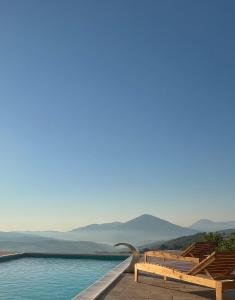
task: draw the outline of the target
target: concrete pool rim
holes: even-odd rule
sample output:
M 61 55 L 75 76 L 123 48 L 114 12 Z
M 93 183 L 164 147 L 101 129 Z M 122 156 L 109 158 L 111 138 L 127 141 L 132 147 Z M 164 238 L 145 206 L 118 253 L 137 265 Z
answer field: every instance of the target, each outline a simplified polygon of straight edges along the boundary
M 98 298 L 102 294 L 113 284 L 117 281 L 120 276 L 126 271 L 131 263 L 132 259 L 132 256 L 130 256 L 127 258 L 107 273 L 101 278 L 75 296 L 70 300 L 94 300 Z
M 12 260 L 20 258 L 57 258 L 78 259 L 90 259 L 109 260 L 119 260 L 128 258 L 130 254 L 126 253 L 120 254 L 103 253 L 85 254 L 77 254 L 57 253 L 52 253 L 32 252 L 11 252 L 13 253 L 8 253 L 0 256 L 0 263 L 5 261 Z

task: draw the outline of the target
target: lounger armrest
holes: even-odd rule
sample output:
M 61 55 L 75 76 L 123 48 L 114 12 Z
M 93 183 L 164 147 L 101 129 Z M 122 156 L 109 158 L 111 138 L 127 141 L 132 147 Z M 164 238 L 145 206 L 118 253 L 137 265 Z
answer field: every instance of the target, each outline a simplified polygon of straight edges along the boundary
M 145 255 L 145 262 L 147 262 L 148 258 L 149 257 L 153 257 L 162 258 L 163 260 L 168 259 L 173 260 L 186 261 L 193 262 L 197 264 L 199 263 L 199 258 L 191 257 L 182 257 L 184 256 L 174 254 L 169 252 L 153 251 L 146 251 L 144 257 Z

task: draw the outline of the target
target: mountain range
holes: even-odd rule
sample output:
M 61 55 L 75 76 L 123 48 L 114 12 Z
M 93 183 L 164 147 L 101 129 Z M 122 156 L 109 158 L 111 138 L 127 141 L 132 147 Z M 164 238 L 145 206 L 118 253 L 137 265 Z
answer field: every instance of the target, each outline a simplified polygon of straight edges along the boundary
M 60 240 L 52 238 L 44 237 L 35 234 L 12 232 L 0 232 L 0 248 L 1 250 L 21 252 L 30 252 L 53 253 L 66 253 L 70 254 L 89 253 L 99 253 L 114 252 L 115 250 L 112 246 L 93 242 L 89 241 L 76 241 Z
M 138 245 L 148 243 L 153 241 L 162 240 L 166 240 L 182 236 L 183 235 L 189 235 L 198 232 L 193 229 L 180 226 L 177 225 L 151 215 L 145 214 L 130 220 L 126 222 L 118 222 L 99 224 L 92 224 L 87 226 L 74 229 L 68 232 L 30 232 L 36 234 L 43 236 L 69 240 L 84 241 L 91 241 L 99 243 L 103 243 L 112 244 L 120 242 L 129 242 Z
M 200 220 L 196 222 L 189 227 L 183 227 L 148 214 L 144 214 L 126 222 L 117 222 L 98 224 L 92 224 L 65 232 L 55 231 L 37 231 L 15 232 L 0 232 L 0 249 L 13 251 L 48 252 L 84 253 L 105 252 L 112 252 L 116 250 L 111 245 L 120 242 L 128 242 L 137 246 L 146 245 L 168 241 L 172 239 L 194 235 L 200 232 L 218 231 L 220 230 L 235 229 L 235 222 L 215 222 L 208 220 Z

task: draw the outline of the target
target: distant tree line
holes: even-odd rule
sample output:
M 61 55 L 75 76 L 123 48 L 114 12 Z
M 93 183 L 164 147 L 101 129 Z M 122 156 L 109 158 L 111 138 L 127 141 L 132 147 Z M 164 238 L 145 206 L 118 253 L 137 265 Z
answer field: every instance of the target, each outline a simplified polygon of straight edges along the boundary
M 221 233 L 216 232 L 214 233 L 213 232 L 205 234 L 202 240 L 203 241 L 212 242 L 216 242 L 218 246 L 217 245 L 217 250 L 218 252 L 227 251 L 234 251 L 235 249 L 235 232 L 231 233 L 229 237 L 226 237 L 221 234 Z
M 147 245 L 141 249 L 144 253 L 144 251 L 153 250 L 182 250 L 186 248 L 193 243 L 198 242 L 204 241 L 207 242 L 216 242 L 218 245 L 216 249 L 218 252 L 225 251 L 235 251 L 235 232 L 233 232 L 229 234 L 218 232 L 211 232 L 209 233 L 200 233 L 193 235 L 189 236 L 185 236 L 171 240 L 161 243 L 158 242 Z

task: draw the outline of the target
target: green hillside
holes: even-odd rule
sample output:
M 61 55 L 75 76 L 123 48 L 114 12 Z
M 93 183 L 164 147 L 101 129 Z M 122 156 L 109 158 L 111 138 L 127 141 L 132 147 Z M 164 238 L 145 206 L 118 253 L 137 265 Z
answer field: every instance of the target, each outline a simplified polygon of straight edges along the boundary
M 174 239 L 166 241 L 151 243 L 140 247 L 141 252 L 142 251 L 153 250 L 181 250 L 186 248 L 191 244 L 195 242 L 202 241 L 217 241 L 219 245 L 218 249 L 223 250 L 227 250 L 234 249 L 235 247 L 235 234 L 234 230 L 224 230 L 214 233 L 199 233 L 192 235 L 188 236 L 184 236 Z

